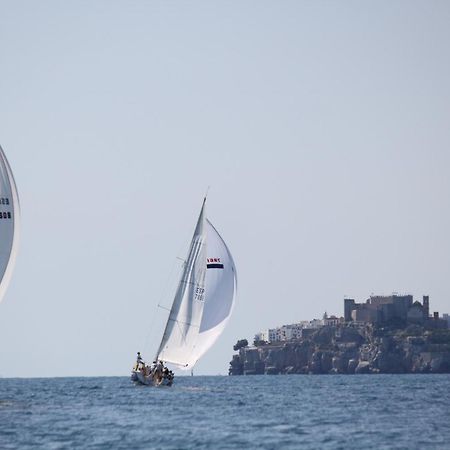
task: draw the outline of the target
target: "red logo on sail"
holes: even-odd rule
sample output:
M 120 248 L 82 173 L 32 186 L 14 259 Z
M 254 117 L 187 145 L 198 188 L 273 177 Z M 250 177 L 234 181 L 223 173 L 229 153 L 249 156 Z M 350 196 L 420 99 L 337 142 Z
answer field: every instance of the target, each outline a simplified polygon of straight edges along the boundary
M 224 267 L 224 266 L 221 262 L 220 258 L 207 258 L 207 268 L 210 269 L 223 269 Z

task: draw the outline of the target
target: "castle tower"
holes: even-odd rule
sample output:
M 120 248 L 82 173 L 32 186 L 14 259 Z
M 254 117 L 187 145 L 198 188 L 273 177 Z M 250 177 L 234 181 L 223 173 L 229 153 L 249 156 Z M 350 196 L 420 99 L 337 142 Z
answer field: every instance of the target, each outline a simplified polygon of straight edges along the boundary
M 428 320 L 429 316 L 429 296 L 423 296 L 423 309 L 424 319 L 427 320 Z
M 345 322 L 349 322 L 352 320 L 351 313 L 354 308 L 355 304 L 355 300 L 353 299 L 344 299 L 344 318 Z

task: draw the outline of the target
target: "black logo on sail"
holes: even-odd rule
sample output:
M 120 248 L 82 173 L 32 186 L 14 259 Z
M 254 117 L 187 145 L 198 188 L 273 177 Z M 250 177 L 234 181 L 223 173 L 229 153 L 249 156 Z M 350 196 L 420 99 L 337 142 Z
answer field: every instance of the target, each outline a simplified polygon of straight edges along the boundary
M 225 266 L 221 263 L 220 258 L 207 258 L 207 268 L 210 269 L 223 269 L 224 267 Z

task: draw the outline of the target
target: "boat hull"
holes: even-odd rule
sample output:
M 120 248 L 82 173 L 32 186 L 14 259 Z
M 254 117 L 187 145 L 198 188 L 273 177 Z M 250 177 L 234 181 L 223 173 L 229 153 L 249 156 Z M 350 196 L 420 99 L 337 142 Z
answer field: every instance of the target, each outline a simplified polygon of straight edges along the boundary
M 145 376 L 141 371 L 137 371 L 133 370 L 131 374 L 131 380 L 137 384 L 145 385 L 150 386 L 165 386 L 169 387 L 173 384 L 173 380 L 169 380 L 165 378 L 163 378 L 159 380 L 154 379 L 152 375 Z

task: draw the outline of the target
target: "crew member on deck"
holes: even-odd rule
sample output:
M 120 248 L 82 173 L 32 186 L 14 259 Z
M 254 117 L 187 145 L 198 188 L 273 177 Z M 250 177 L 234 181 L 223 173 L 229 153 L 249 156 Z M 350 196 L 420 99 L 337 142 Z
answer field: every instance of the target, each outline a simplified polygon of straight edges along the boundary
M 140 352 L 137 352 L 137 358 L 136 365 L 136 369 L 140 368 L 139 367 L 143 362 Z

